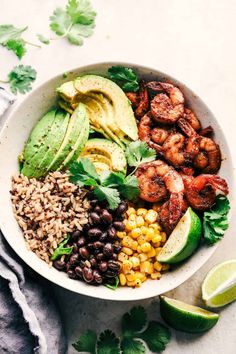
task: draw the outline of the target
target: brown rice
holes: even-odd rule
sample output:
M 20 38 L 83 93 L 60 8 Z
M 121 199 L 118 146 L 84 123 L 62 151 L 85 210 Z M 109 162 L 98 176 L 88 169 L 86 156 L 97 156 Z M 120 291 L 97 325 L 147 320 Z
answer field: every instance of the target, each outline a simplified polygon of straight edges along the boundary
M 51 265 L 50 257 L 63 239 L 70 233 L 76 230 L 81 230 L 83 225 L 88 222 L 88 216 L 89 202 L 86 197 L 86 191 L 69 182 L 68 174 L 59 172 L 54 172 L 47 175 L 46 179 L 37 180 L 34 178 L 28 178 L 22 175 L 12 177 L 12 185 L 11 196 L 14 214 L 19 225 L 22 228 L 28 248 L 34 252 L 42 259 Z

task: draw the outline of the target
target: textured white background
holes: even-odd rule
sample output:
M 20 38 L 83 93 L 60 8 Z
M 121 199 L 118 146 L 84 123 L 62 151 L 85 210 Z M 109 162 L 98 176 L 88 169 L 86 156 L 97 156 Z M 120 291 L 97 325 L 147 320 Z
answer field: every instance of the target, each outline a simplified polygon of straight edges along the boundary
M 87 40 L 82 48 L 70 45 L 64 40 L 53 41 L 50 45 L 40 49 L 28 47 L 28 52 L 21 63 L 34 65 L 38 73 L 36 86 L 51 77 L 70 68 L 99 61 L 117 60 L 138 63 L 154 67 L 171 75 L 184 82 L 201 96 L 218 118 L 230 144 L 234 159 L 236 155 L 236 121 L 235 117 L 236 107 L 236 40 L 236 2 L 231 0 L 94 0 L 93 3 L 98 13 L 97 24 L 94 36 Z M 68 336 L 70 342 L 76 339 L 81 331 L 90 328 L 100 331 L 106 328 L 113 328 L 119 330 L 118 324 L 122 313 L 131 307 L 134 303 L 120 303 L 102 301 L 79 296 L 54 286 L 55 292 L 63 314 Z M 199 354 L 234 354 L 236 350 L 236 302 L 220 311 L 221 317 L 218 325 L 208 333 L 201 335 L 187 335 L 172 331 L 172 340 L 165 354 Z M 19 26 L 29 26 L 29 30 L 24 36 L 29 40 L 36 41 L 35 33 L 51 35 L 48 25 L 48 17 L 58 5 L 65 5 L 65 0 L 0 0 L 0 23 L 12 23 Z M 177 298 L 197 304 L 201 304 L 200 295 L 200 285 L 207 271 L 215 264 L 224 260 L 236 257 L 235 236 L 234 229 L 236 224 L 233 219 L 229 232 L 212 258 L 197 274 L 170 294 Z M 3 78 L 13 65 L 19 64 L 17 58 L 5 49 L 0 49 L 0 77 Z M 136 302 L 149 307 L 150 317 L 159 318 L 157 300 Z M 75 353 L 69 345 L 69 354 Z

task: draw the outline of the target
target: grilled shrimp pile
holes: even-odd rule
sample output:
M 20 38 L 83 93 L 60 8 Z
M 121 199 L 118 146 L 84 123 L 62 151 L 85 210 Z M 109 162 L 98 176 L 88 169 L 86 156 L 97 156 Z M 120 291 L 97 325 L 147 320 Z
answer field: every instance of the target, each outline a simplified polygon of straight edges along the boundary
M 140 183 L 140 197 L 145 201 L 153 203 L 162 202 L 160 210 L 160 221 L 166 232 L 170 234 L 189 205 L 196 211 L 206 211 L 214 204 L 217 191 L 218 192 L 228 195 L 228 187 L 226 181 L 217 175 L 221 165 L 221 153 L 219 145 L 213 139 L 214 132 L 211 126 L 203 128 L 200 121 L 193 111 L 186 107 L 184 95 L 179 88 L 170 83 L 154 81 L 150 82 L 141 82 L 139 93 L 126 93 L 131 102 L 138 122 L 139 138 L 157 151 L 157 161 L 143 164 L 135 171 Z

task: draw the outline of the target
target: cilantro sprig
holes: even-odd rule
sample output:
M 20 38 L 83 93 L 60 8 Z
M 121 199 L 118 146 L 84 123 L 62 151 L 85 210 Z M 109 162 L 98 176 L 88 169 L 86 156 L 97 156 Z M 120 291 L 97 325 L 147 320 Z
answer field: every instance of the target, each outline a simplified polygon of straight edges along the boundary
M 0 82 L 5 83 L 9 83 L 11 91 L 15 94 L 19 93 L 24 94 L 32 89 L 32 88 L 31 84 L 35 81 L 37 74 L 35 70 L 30 66 L 26 65 L 17 65 L 19 66 L 15 66 L 9 73 L 8 76 L 8 80 L 0 80 Z
M 112 66 L 112 67 L 108 69 L 108 76 L 111 80 L 115 82 L 126 92 L 137 92 L 139 89 L 139 85 L 137 75 L 133 69 L 121 66 L 117 65 L 119 66 Z
M 208 245 L 212 245 L 222 239 L 226 230 L 227 230 L 229 225 L 228 220 L 228 213 L 230 209 L 230 205 L 229 201 L 227 197 L 223 195 L 217 195 L 215 203 L 213 207 L 212 207 L 210 211 L 204 212 L 203 221 L 203 225 L 204 239 Z
M 63 240 L 55 250 L 51 257 L 51 261 L 52 259 L 53 261 L 60 257 L 60 256 L 65 255 L 70 255 L 73 249 L 73 246 L 69 247 L 64 247 L 64 246 L 68 241 L 70 237 L 69 235 L 65 240 Z
M 29 45 L 34 46 L 40 48 L 40 46 L 38 45 L 25 40 L 22 36 L 22 34 L 26 31 L 28 27 L 18 28 L 11 24 L 6 24 L 4 25 L 0 25 L 0 44 L 8 49 L 13 51 L 20 60 L 23 57 L 26 52 L 26 45 Z
M 142 306 L 132 308 L 130 313 L 125 313 L 122 318 L 121 329 L 122 327 L 122 333 L 120 337 L 117 337 L 111 330 L 106 330 L 100 334 L 99 339 L 94 331 L 89 330 L 82 334 L 77 342 L 72 344 L 75 349 L 79 352 L 87 352 L 91 354 L 143 354 L 146 352 L 144 344 L 145 342 L 150 351 L 157 353 L 164 351 L 171 338 L 169 329 L 165 326 L 158 322 L 154 321 L 147 322 L 147 315 L 145 310 Z
M 56 8 L 50 18 L 50 27 L 58 36 L 62 38 L 66 38 L 72 44 L 81 46 L 83 43 L 83 38 L 89 37 L 93 34 L 93 30 L 95 26 L 96 13 L 92 7 L 89 0 L 69 0 L 65 8 Z
M 127 160 L 129 166 L 137 168 L 140 164 L 150 162 L 156 159 L 156 151 L 148 146 L 146 142 L 138 140 L 130 143 L 126 149 L 125 153 Z
M 126 177 L 123 173 L 113 172 L 106 172 L 101 176 L 97 173 L 94 165 L 89 159 L 85 158 L 81 158 L 79 162 L 72 163 L 69 169 L 70 173 L 70 181 L 75 184 L 79 185 L 81 187 L 88 186 L 93 188 L 93 192 L 97 198 L 101 201 L 105 200 L 108 202 L 110 209 L 116 209 L 121 201 L 119 196 L 122 196 L 126 199 L 131 200 L 135 198 L 139 195 L 138 181 L 136 177 L 130 175 Z

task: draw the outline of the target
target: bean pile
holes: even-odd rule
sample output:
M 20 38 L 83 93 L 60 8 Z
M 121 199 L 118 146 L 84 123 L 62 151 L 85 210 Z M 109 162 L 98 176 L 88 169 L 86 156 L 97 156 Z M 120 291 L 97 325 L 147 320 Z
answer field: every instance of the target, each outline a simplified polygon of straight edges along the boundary
M 73 246 L 72 254 L 67 256 L 63 255 L 60 259 L 54 261 L 53 266 L 59 270 L 65 271 L 70 278 L 83 280 L 87 283 L 92 284 L 106 284 L 115 285 L 120 269 L 120 264 L 118 261 L 118 255 L 122 248 L 119 240 L 117 237 L 117 231 L 124 231 L 125 227 L 123 222 L 125 213 L 128 207 L 125 201 L 121 202 L 116 210 L 110 210 L 95 199 L 90 201 L 91 207 L 89 213 L 89 223 L 85 225 L 82 231 L 78 230 L 72 233 L 67 245 L 63 247 L 69 247 Z

